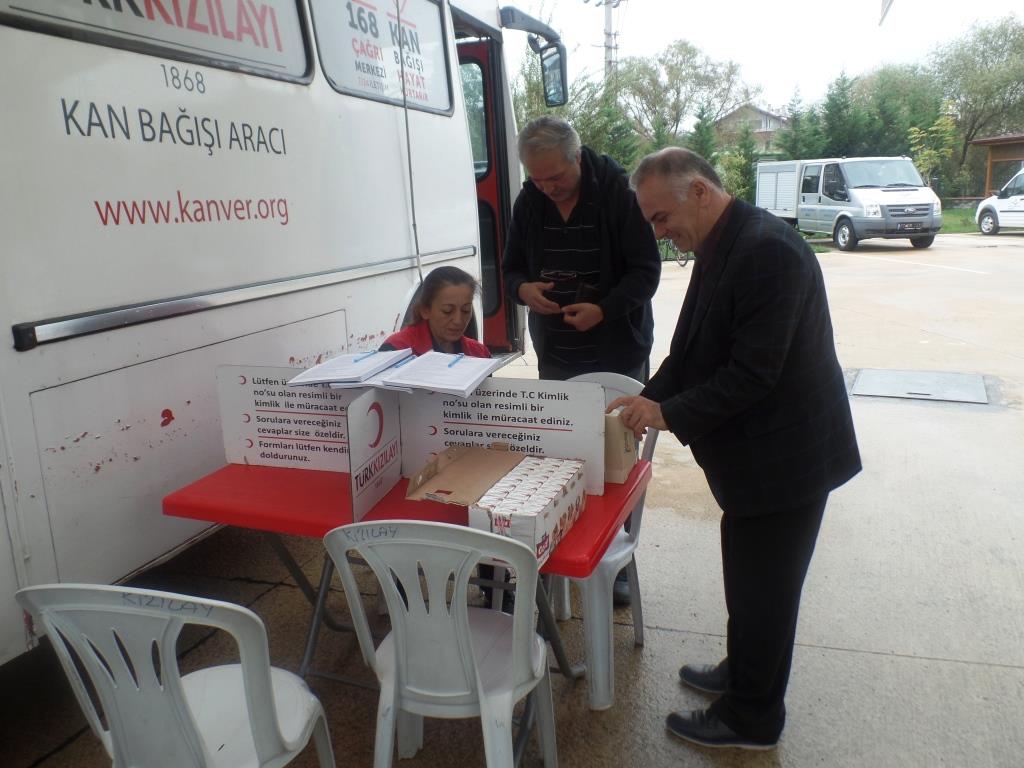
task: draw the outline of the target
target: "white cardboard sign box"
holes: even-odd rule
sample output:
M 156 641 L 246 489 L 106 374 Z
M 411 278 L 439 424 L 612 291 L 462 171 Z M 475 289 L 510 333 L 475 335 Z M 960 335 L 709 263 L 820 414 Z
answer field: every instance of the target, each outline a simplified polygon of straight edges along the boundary
M 469 445 L 488 447 L 494 444 L 508 444 L 509 450 L 524 454 L 585 460 L 584 477 L 586 492 L 592 495 L 604 495 L 604 394 L 602 386 L 592 383 L 499 378 L 489 378 L 468 398 L 418 391 L 402 396 L 403 475 L 410 478 L 434 456 L 452 446 Z
M 285 385 L 300 369 L 287 367 L 221 366 L 216 370 L 222 429 L 227 461 L 231 463 L 286 467 L 342 472 L 349 472 L 349 454 L 347 408 L 362 390 L 332 390 L 326 387 L 289 387 Z
M 347 473 L 351 486 L 354 521 L 360 521 L 402 477 L 411 477 L 438 455 L 453 446 L 507 444 L 511 453 L 584 460 L 584 489 L 591 495 L 604 494 L 604 393 L 597 384 L 519 379 L 488 379 L 468 398 L 419 391 L 407 394 L 373 388 L 333 390 L 326 386 L 285 387 L 285 382 L 295 375 L 295 368 L 221 366 L 217 373 L 226 456 L 231 463 L 289 467 Z

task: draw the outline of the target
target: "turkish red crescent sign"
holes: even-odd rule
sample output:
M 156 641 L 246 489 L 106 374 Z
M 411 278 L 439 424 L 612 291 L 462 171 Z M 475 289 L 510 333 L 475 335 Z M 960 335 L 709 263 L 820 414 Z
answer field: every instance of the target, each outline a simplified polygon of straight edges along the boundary
M 384 425 L 384 417 L 382 407 L 379 402 L 373 402 L 367 410 L 367 414 L 374 413 L 377 417 L 377 432 L 375 438 L 368 445 L 372 448 L 376 448 L 379 444 L 383 433 Z
M 397 393 L 371 388 L 359 395 L 347 408 L 347 425 L 350 444 L 350 479 L 353 518 L 357 523 L 391 490 L 401 477 L 401 444 L 399 430 L 399 403 Z

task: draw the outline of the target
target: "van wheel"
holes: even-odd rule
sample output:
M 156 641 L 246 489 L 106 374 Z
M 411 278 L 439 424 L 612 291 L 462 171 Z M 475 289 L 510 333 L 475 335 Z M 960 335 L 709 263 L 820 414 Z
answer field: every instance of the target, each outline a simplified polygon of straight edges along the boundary
M 834 232 L 834 242 L 837 248 L 842 251 L 852 251 L 857 247 L 858 241 L 852 225 L 849 220 L 843 219 L 838 223 Z
M 919 249 L 927 248 L 933 244 L 934 240 L 934 235 L 909 238 L 912 247 Z
M 990 210 L 986 210 L 982 214 L 978 222 L 980 232 L 985 235 L 994 235 L 998 234 L 1000 227 L 994 212 Z

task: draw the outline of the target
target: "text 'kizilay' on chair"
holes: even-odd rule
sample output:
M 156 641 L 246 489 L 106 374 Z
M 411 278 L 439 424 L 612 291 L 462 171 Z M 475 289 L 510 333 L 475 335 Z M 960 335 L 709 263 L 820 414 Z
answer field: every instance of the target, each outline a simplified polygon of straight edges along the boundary
M 412 757 L 423 744 L 423 717 L 454 718 L 481 717 L 486 764 L 491 768 L 512 768 L 514 761 L 512 731 L 514 705 L 531 693 L 537 714 L 539 739 L 545 767 L 556 768 L 557 758 L 553 707 L 546 644 L 533 627 L 533 598 L 537 588 L 538 566 L 534 553 L 525 545 L 497 535 L 453 525 L 396 521 L 342 526 L 325 535 L 325 545 L 339 571 L 364 658 L 377 675 L 380 685 L 374 768 L 390 767 L 397 733 L 399 757 Z M 483 560 L 506 566 L 515 572 L 519 597 L 513 614 L 467 606 L 469 580 L 475 566 Z M 388 606 L 392 630 L 375 649 L 347 552 L 354 549 L 374 571 Z
M 265 627 L 256 613 L 230 603 L 165 592 L 112 586 L 57 584 L 24 588 L 17 593 L 18 602 L 44 626 L 88 721 L 112 759 L 114 768 L 233 768 L 237 766 L 279 767 L 288 764 L 314 739 L 321 768 L 334 768 L 334 757 L 322 706 L 299 676 L 270 666 Z M 222 630 L 235 637 L 241 663 L 205 668 L 180 676 L 176 654 L 177 637 L 186 624 L 198 624 Z M 89 694 L 94 690 L 99 710 Z
M 592 574 L 584 579 L 572 579 L 581 588 L 589 707 L 594 710 L 611 708 L 614 698 L 614 680 L 612 594 L 615 577 L 626 567 L 630 590 L 635 646 L 642 646 L 644 642 L 642 601 L 635 555 L 639 540 L 645 497 L 644 493 L 629 516 L 628 530 L 619 530 Z M 569 381 L 596 383 L 604 387 L 606 404 L 619 397 L 639 395 L 643 388 L 642 382 L 611 371 L 577 375 Z M 552 588 L 559 618 L 569 618 L 567 581 L 556 576 Z M 659 430 L 648 429 L 641 447 L 641 460 L 652 461 Z

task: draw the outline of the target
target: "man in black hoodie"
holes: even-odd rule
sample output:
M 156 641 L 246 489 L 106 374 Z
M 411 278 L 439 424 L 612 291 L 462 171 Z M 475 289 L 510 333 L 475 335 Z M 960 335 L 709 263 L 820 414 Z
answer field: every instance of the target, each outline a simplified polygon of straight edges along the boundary
M 641 212 L 624 170 L 612 159 L 581 146 L 578 134 L 566 121 L 546 115 L 531 121 L 518 135 L 519 156 L 529 176 L 515 203 L 503 261 L 503 277 L 510 297 L 529 308 L 529 328 L 538 359 L 540 379 L 564 380 L 583 373 L 611 370 L 646 382 L 653 339 L 653 315 L 650 301 L 658 285 L 661 263 L 656 240 Z

